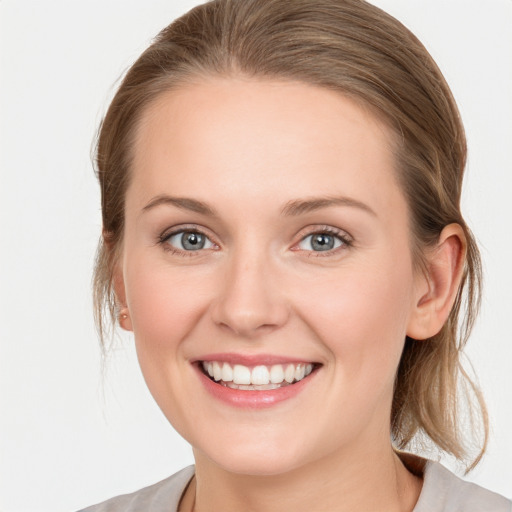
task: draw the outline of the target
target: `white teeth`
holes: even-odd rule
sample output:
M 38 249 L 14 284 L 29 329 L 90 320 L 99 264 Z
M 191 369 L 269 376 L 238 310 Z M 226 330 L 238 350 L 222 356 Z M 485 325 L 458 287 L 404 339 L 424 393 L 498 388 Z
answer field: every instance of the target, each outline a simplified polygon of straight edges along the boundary
M 292 383 L 295 377 L 295 366 L 291 364 L 289 364 L 284 372 L 284 377 L 287 383 Z
M 284 379 L 284 371 L 282 365 L 274 365 L 271 367 L 270 374 L 270 382 L 275 384 L 282 383 Z
M 305 366 L 302 364 L 300 364 L 296 366 L 295 371 L 295 380 L 297 380 L 298 381 L 303 379 L 305 375 Z
M 214 376 L 213 367 L 213 363 L 204 361 L 202 364 L 204 369 L 206 373 L 207 372 L 210 377 L 212 377 Z
M 236 384 L 243 384 L 247 385 L 251 384 L 251 371 L 248 367 L 241 365 L 235 365 L 233 369 L 233 382 Z
M 212 361 L 203 361 L 202 366 L 205 372 L 216 381 L 223 385 L 234 389 L 253 390 L 263 390 L 274 389 L 292 384 L 301 380 L 313 372 L 314 365 L 310 363 L 306 364 L 302 363 L 294 364 L 290 363 L 285 365 L 279 364 L 270 366 L 260 365 L 250 368 L 244 365 L 238 364 L 232 365 L 226 362 Z
M 233 381 L 233 370 L 231 366 L 227 363 L 224 363 L 222 367 L 222 378 L 221 380 L 225 382 L 229 382 Z
M 225 383 L 221 382 L 221 384 L 225 386 L 233 389 L 248 390 L 271 390 L 280 388 L 282 386 L 278 384 L 274 384 L 270 383 L 266 385 L 241 385 L 235 384 L 231 382 Z
M 261 366 L 254 367 L 251 373 L 251 383 L 255 385 L 265 385 L 269 384 L 270 378 L 269 371 L 266 366 Z
M 222 376 L 222 370 L 220 365 L 218 362 L 214 362 L 213 365 L 213 376 L 216 381 L 217 381 L 221 380 Z

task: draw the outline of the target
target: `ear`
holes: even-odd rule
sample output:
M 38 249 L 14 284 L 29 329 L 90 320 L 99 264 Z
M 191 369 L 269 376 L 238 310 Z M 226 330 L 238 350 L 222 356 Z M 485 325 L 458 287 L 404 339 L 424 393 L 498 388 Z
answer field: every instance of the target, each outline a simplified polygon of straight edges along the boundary
M 116 309 L 117 317 L 119 324 L 124 330 L 129 331 L 133 331 L 132 323 L 129 308 L 127 307 L 124 283 L 122 272 L 116 269 L 114 273 L 113 280 L 113 287 L 115 296 L 116 304 Z
M 119 257 L 117 257 L 113 268 L 112 277 L 112 287 L 115 297 L 116 313 L 119 324 L 124 330 L 131 331 L 133 330 L 130 314 L 127 304 L 126 297 L 124 279 L 121 262 Z M 104 236 L 105 244 L 108 245 L 108 242 Z
M 448 318 L 458 291 L 463 272 L 466 252 L 466 239 L 462 227 L 458 224 L 450 224 L 444 228 L 440 235 L 437 245 L 426 254 L 426 274 L 418 274 L 418 283 L 414 306 L 409 321 L 407 332 L 407 336 L 417 340 L 422 340 L 432 337 L 440 331 Z

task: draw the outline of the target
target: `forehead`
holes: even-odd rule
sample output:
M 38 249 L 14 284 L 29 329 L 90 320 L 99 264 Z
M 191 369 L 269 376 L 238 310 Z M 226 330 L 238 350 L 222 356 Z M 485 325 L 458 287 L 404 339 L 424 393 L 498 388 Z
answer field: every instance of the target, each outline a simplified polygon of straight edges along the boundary
M 271 198 L 284 201 L 287 193 L 299 196 L 336 193 L 355 196 L 376 203 L 387 202 L 383 190 L 397 190 L 394 168 L 393 132 L 368 110 L 337 92 L 302 83 L 235 78 L 218 78 L 183 86 L 162 94 L 147 107 L 137 129 L 134 148 L 132 182 L 141 202 L 163 192 L 189 196 L 192 191 L 205 200 L 248 196 Z

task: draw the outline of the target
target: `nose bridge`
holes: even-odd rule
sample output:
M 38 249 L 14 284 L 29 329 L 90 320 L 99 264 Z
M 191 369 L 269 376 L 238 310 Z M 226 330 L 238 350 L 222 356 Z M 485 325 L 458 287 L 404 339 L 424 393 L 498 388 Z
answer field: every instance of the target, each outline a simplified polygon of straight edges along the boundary
M 286 321 L 288 314 L 286 303 L 278 285 L 278 270 L 272 258 L 268 247 L 264 247 L 256 241 L 247 240 L 246 243 L 234 248 L 226 259 L 224 281 L 218 295 L 214 309 L 214 319 L 217 324 L 222 326 L 241 336 L 250 337 L 278 328 Z

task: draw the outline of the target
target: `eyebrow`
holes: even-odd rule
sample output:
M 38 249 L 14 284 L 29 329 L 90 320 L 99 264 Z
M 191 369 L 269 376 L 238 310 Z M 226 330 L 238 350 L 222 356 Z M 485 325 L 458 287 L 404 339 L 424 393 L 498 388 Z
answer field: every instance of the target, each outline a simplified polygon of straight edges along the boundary
M 320 209 L 336 206 L 346 206 L 360 209 L 376 217 L 377 215 L 374 210 L 364 203 L 355 199 L 347 197 L 313 197 L 315 198 L 293 200 L 286 203 L 280 213 L 285 216 L 298 216 L 316 211 Z M 161 205 L 170 205 L 182 209 L 209 216 L 216 216 L 216 211 L 204 202 L 195 199 L 182 197 L 175 197 L 167 195 L 160 195 L 155 197 L 151 200 L 143 207 L 142 211 L 146 212 Z
M 141 211 L 146 212 L 160 205 L 170 205 L 179 208 L 210 216 L 216 216 L 215 211 L 205 203 L 191 198 L 175 197 L 164 195 L 160 195 L 155 197 L 146 204 Z
M 289 201 L 282 209 L 282 214 L 286 216 L 298 216 L 303 214 L 313 212 L 325 208 L 333 206 L 346 206 L 360 209 L 376 217 L 377 215 L 374 210 L 364 203 L 358 200 L 347 197 L 328 197 L 315 197 L 307 199 L 301 199 Z

